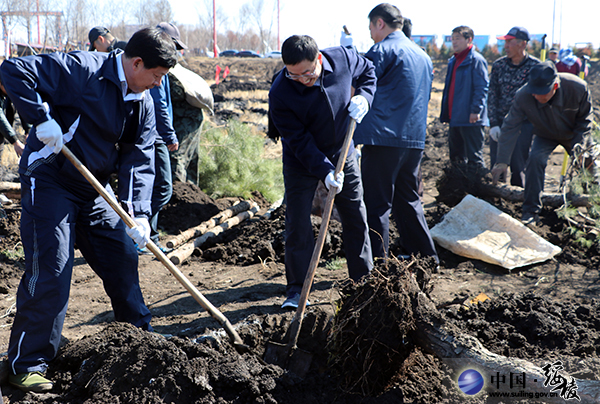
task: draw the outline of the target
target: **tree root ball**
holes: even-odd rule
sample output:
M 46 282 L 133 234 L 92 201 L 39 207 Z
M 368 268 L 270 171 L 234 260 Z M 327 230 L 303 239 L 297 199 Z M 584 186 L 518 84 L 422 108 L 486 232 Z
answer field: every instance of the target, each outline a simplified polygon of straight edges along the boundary
M 345 390 L 365 396 L 376 396 L 386 391 L 402 371 L 402 365 L 416 349 L 411 335 L 416 326 L 413 311 L 415 279 L 419 285 L 427 285 L 430 274 L 437 265 L 433 259 L 413 259 L 405 261 L 390 260 L 387 266 L 383 265 L 376 266 L 364 281 L 357 283 L 349 283 L 343 286 L 340 307 L 335 318 L 331 336 L 328 343 L 333 365 L 340 377 L 342 386 Z

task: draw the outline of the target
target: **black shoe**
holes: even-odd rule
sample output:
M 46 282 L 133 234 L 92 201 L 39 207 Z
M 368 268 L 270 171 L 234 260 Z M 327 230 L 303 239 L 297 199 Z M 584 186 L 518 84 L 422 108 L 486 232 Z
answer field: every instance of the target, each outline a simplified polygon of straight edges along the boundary
M 523 213 L 521 222 L 526 226 L 531 225 L 536 225 L 539 221 L 539 215 L 534 213 Z

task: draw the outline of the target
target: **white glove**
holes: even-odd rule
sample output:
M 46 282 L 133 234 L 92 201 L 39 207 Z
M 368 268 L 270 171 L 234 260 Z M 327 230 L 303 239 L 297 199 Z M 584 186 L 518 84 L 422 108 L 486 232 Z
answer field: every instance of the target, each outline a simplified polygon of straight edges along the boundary
M 367 113 L 369 109 L 369 104 L 367 100 L 364 96 L 360 95 L 353 96 L 350 101 L 350 104 L 348 109 L 350 117 L 354 118 L 358 124 L 363 118 Z
M 58 155 L 61 151 L 63 146 L 63 136 L 62 129 L 54 119 L 50 119 L 50 120 L 43 122 L 36 126 L 36 135 L 39 140 L 49 147 L 54 149 L 53 152 Z
M 353 39 L 351 35 L 352 34 L 347 34 L 343 31 L 342 30 L 340 41 L 340 45 L 343 47 L 352 47 L 353 45 Z
M 142 217 L 133 219 L 137 225 L 131 228 L 127 228 L 126 231 L 129 237 L 131 237 L 140 249 L 146 246 L 150 239 L 150 231 L 151 233 L 150 225 L 148 219 Z
M 491 139 L 497 142 L 501 134 L 501 129 L 499 126 L 495 126 L 490 128 L 489 133 Z
M 332 186 L 337 188 L 336 194 L 340 193 L 342 189 L 344 181 L 344 173 L 342 170 L 334 179 L 334 171 L 332 171 L 326 176 L 325 181 L 325 185 L 328 190 L 330 190 Z

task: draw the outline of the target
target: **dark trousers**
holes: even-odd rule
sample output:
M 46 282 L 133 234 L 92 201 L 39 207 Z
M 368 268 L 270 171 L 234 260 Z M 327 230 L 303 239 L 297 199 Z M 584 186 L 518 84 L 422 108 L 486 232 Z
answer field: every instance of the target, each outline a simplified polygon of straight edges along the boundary
M 532 214 L 536 214 L 540 212 L 542 207 L 541 196 L 544 186 L 545 174 L 548 158 L 557 146 L 561 145 L 570 153 L 574 144 L 581 141 L 581 137 L 569 141 L 560 142 L 535 136 L 534 137 L 526 171 L 526 180 L 524 192 L 523 213 Z
M 483 148 L 485 135 L 483 126 L 451 126 L 448 133 L 449 141 L 449 153 L 451 162 L 467 163 L 475 165 L 485 169 L 485 164 L 483 156 Z
M 104 288 L 111 301 L 116 320 L 150 330 L 151 315 L 143 300 L 138 277 L 138 256 L 133 242 L 125 233 L 125 224 L 101 196 L 90 200 L 84 200 L 62 187 L 60 181 L 49 178 L 33 178 L 21 175 L 22 198 L 21 235 L 25 257 L 25 270 L 17 291 L 17 310 L 11 332 L 8 351 L 10 369 L 14 374 L 46 370 L 48 362 L 54 358 L 58 349 L 68 303 L 74 255 L 75 242 L 90 266 L 103 282 Z M 106 190 L 112 194 L 112 190 L 107 185 Z
M 283 171 L 287 205 L 286 209 L 285 236 L 285 262 L 287 283 L 286 292 L 288 297 L 301 292 L 311 259 L 315 243 L 315 238 L 310 218 L 313 198 L 319 179 L 305 170 L 283 165 Z M 343 240 L 350 279 L 357 280 L 369 273 L 372 268 L 372 256 L 366 217 L 366 210 L 363 198 L 363 190 L 355 152 L 346 159 L 344 170 L 345 177 L 342 190 L 335 198 L 335 204 L 340 215 L 343 229 Z
M 522 124 L 520 134 L 511 158 L 510 166 L 511 172 L 511 185 L 518 186 L 524 188 L 526 181 L 526 176 L 525 172 L 528 158 L 529 158 L 533 135 L 533 126 L 528 120 Z M 490 153 L 491 167 L 493 167 L 496 161 L 498 144 L 497 142 L 490 139 Z
M 158 226 L 158 216 L 160 211 L 169 201 L 172 195 L 173 189 L 172 183 L 171 164 L 169 155 L 169 151 L 166 144 L 162 143 L 160 144 L 155 144 L 155 179 L 153 189 L 151 205 L 152 215 L 149 221 L 151 229 L 151 238 L 153 242 L 157 243 L 159 239 Z
M 393 208 L 402 247 L 410 254 L 419 254 L 423 256 L 432 256 L 438 259 L 436 250 L 426 222 L 422 205 L 418 192 L 419 184 L 418 177 L 420 162 L 424 151 L 417 149 L 409 149 L 393 147 L 364 145 L 362 149 L 362 161 L 361 165 L 371 242 L 374 258 L 381 258 L 389 256 L 389 218 Z

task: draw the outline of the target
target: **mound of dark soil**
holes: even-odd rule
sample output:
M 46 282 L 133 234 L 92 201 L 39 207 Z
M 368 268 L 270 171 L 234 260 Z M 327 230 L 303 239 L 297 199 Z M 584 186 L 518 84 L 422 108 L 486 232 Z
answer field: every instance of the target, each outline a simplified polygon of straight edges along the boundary
M 285 204 L 273 212 L 270 220 L 262 220 L 258 219 L 245 222 L 218 236 L 208 241 L 203 249 L 202 258 L 206 260 L 238 265 L 250 265 L 269 260 L 280 263 L 284 263 L 285 247 Z M 327 260 L 345 256 L 343 246 L 341 225 L 337 222 L 331 221 L 321 256 L 322 260 Z M 314 234 L 316 239 L 321 223 L 321 217 L 311 216 Z
M 535 361 L 541 358 L 578 357 L 567 369 L 574 377 L 596 380 L 600 378 L 599 344 L 600 340 L 600 302 L 596 299 L 586 299 L 576 302 L 562 302 L 532 293 L 525 294 L 507 294 L 493 300 L 488 300 L 467 308 L 461 305 L 442 309 L 448 320 L 456 325 L 463 331 L 476 337 L 491 351 L 501 355 Z M 585 367 L 581 367 L 581 358 L 592 358 L 592 367 L 587 360 Z
M 440 400 L 441 397 L 459 398 L 452 390 L 447 368 L 439 359 L 423 353 L 411 340 L 411 302 L 402 286 L 413 274 L 406 269 L 428 272 L 432 263 L 421 261 L 391 264 L 390 271 L 380 267 L 371 278 L 360 284 L 347 284 L 348 298 L 344 299 L 334 327 L 338 330 L 331 333 L 332 319 L 319 308 L 309 308 L 300 331 L 298 346 L 314 355 L 307 377 L 300 379 L 279 366 L 265 363 L 262 359 L 267 341 L 287 342 L 292 312 L 276 315 L 251 316 L 235 327 L 252 352 L 241 354 L 235 351 L 223 332 L 209 332 L 195 338 L 170 338 L 140 330 L 128 324 L 112 323 L 98 333 L 63 346 L 48 372 L 48 376 L 57 382 L 52 393 L 41 395 L 21 394 L 22 402 L 86 404 L 113 403 L 223 403 L 284 403 L 288 404 L 345 403 L 456 402 Z M 329 359 L 333 353 L 335 359 L 333 367 Z M 331 353 L 326 347 L 336 347 Z

